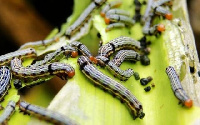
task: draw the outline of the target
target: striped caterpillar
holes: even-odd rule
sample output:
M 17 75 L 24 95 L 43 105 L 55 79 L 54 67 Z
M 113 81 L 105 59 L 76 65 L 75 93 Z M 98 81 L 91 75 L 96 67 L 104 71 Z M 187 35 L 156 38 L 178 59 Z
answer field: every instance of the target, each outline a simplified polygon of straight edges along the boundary
M 153 0 L 149 0 L 148 3 L 145 14 L 144 14 L 143 18 L 143 22 L 145 22 L 143 29 L 143 33 L 147 35 L 153 35 L 159 32 L 163 32 L 165 30 L 165 26 L 161 24 L 158 24 L 151 26 L 152 21 L 153 23 L 153 19 L 155 16 L 155 14 L 165 16 L 166 19 L 171 20 L 172 18 L 172 14 L 167 10 L 160 5 L 171 5 L 171 0 L 161 0 L 153 2 L 155 1 Z
M 70 56 L 74 58 L 78 56 L 78 53 L 76 49 L 68 45 L 64 45 L 66 46 L 63 46 L 55 51 L 55 52 L 50 53 L 45 56 L 43 60 L 35 62 L 35 63 L 29 66 L 29 67 L 33 67 L 46 64 L 49 63 L 58 61 L 65 56 L 67 56 L 72 55 Z
M 189 108 L 192 107 L 193 103 L 193 102 L 188 96 L 184 90 L 181 84 L 179 77 L 176 72 L 174 68 L 171 66 L 170 66 L 166 68 L 166 72 L 170 80 L 171 86 L 173 91 L 175 95 L 185 106 Z
M 133 74 L 136 80 L 140 79 L 139 75 L 138 73 L 133 71 L 132 69 L 128 69 L 124 71 L 119 68 L 119 67 L 122 63 L 124 60 L 139 61 L 140 59 L 140 54 L 139 54 L 136 52 L 132 50 L 120 50 L 113 58 L 113 60 L 109 61 L 106 66 L 113 74 L 121 80 L 126 80 L 132 76 Z
M 77 41 L 75 41 L 73 42 L 68 45 L 63 46 L 55 51 L 55 52 L 50 53 L 45 56 L 43 60 L 35 62 L 35 63 L 29 66 L 29 67 L 33 67 L 46 64 L 48 63 L 55 62 L 59 60 L 65 56 L 69 56 L 70 55 L 74 58 L 78 56 L 79 53 L 80 55 L 80 53 L 89 57 L 92 62 L 97 63 L 97 61 L 95 57 L 93 56 L 92 55 L 88 48 L 83 44 Z
M 8 89 L 12 86 L 10 85 L 11 75 L 10 70 L 7 66 L 4 66 L 0 67 L 0 101 L 2 101 L 4 97 L 8 92 Z
M 20 101 L 19 105 L 19 109 L 23 112 L 30 114 L 43 119 L 44 120 L 49 121 L 55 124 L 64 125 L 77 125 L 77 123 L 69 118 L 57 112 L 52 111 L 38 106 L 30 104 L 24 101 Z
M 96 57 L 99 65 L 103 67 L 105 66 L 106 62 L 110 61 L 109 60 L 110 55 L 115 52 L 119 50 L 126 49 L 128 49 L 138 51 L 141 49 L 140 42 L 137 41 L 129 37 L 120 36 L 122 37 L 118 37 L 112 40 L 106 44 L 100 47 L 98 51 L 98 56 Z
M 101 16 L 104 17 L 105 23 L 108 24 L 110 24 L 106 27 L 105 31 L 107 32 L 114 28 L 125 27 L 125 25 L 131 26 L 135 24 L 135 21 L 130 18 L 130 13 L 126 11 L 119 9 L 111 9 L 113 8 L 118 7 L 123 3 L 120 1 L 113 1 L 111 2 L 104 7 L 101 12 Z
M 84 56 L 80 56 L 78 60 L 78 63 L 80 67 L 80 70 L 92 81 L 97 85 L 99 86 L 118 97 L 126 103 L 130 110 L 134 120 L 135 119 L 138 117 L 141 119 L 146 115 L 143 112 L 142 104 L 140 103 L 132 93 L 121 84 L 105 75 L 92 65 L 92 64 L 88 57 Z
M 0 66 L 7 65 L 9 64 L 11 60 L 15 57 L 22 58 L 20 59 L 31 57 L 36 57 L 37 56 L 36 53 L 35 49 L 31 48 L 26 48 L 28 49 L 20 50 L 19 50 L 5 54 L 0 56 Z
M 122 63 L 124 60 L 139 61 L 140 59 L 140 54 L 136 52 L 133 50 L 120 50 L 113 58 L 112 62 L 114 62 L 116 66 L 117 64 L 118 68 Z
M 0 117 L 0 124 L 2 125 L 7 124 L 7 122 L 10 118 L 13 113 L 14 113 L 16 104 L 15 102 L 11 100 L 12 101 L 9 101 L 3 113 Z
M 68 77 L 70 78 L 74 76 L 75 74 L 74 68 L 67 64 L 56 62 L 43 65 L 35 67 L 23 67 L 22 65 L 22 61 L 20 59 L 16 58 L 14 58 L 11 62 L 11 68 L 13 75 L 17 78 L 23 79 L 25 83 L 28 82 L 33 82 L 33 83 L 27 83 L 28 87 L 30 84 L 30 86 L 35 85 L 34 83 L 38 83 L 34 81 L 40 80 L 39 81 L 41 81 L 43 79 L 45 79 L 52 76 L 52 75 L 56 75 L 63 79 L 67 79 Z
M 56 42 L 60 39 L 56 37 L 53 38 L 45 40 L 42 40 L 33 42 L 29 42 L 22 45 L 19 49 L 20 50 L 28 48 L 38 48 L 42 46 L 45 46 L 46 47 L 54 43 L 55 42 Z
M 119 22 L 124 23 L 126 25 L 131 26 L 135 24 L 135 20 L 133 20 L 129 17 L 124 15 L 114 14 L 110 14 L 112 15 L 108 15 L 105 19 L 106 24 L 110 24 L 112 22 L 116 22 L 114 23 Z
M 94 1 L 89 4 L 91 5 L 88 5 L 88 6 L 79 17 L 66 31 L 65 35 L 69 38 L 79 30 L 80 30 L 80 29 L 84 24 L 84 23 L 88 21 L 92 12 L 98 7 L 105 3 L 107 1 L 105 0 L 94 0 Z

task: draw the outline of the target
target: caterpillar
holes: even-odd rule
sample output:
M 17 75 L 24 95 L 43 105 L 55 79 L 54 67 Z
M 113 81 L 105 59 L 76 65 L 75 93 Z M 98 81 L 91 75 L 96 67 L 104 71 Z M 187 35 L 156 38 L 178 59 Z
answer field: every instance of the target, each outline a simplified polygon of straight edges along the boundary
M 153 0 L 149 0 L 148 3 L 145 13 L 142 20 L 144 24 L 143 30 L 142 30 L 145 35 L 153 35 L 159 32 L 163 32 L 165 30 L 165 26 L 162 24 L 158 24 L 151 26 L 151 24 L 155 15 L 156 14 L 165 16 L 166 19 L 170 20 L 172 19 L 172 15 L 169 11 L 162 7 L 160 6 L 165 4 L 168 5 L 172 5 L 171 0 L 159 0 L 154 2 Z
M 92 55 L 88 48 L 83 44 L 77 41 L 73 42 L 69 45 L 77 49 L 79 52 L 80 53 L 90 58 L 90 59 L 93 63 L 97 64 L 97 59 L 93 56 Z
M 23 79 L 25 83 L 27 83 L 27 85 L 31 85 L 31 84 L 26 82 L 29 82 L 36 81 L 41 79 L 45 79 L 47 76 L 47 79 L 53 75 L 56 75 L 63 79 L 72 78 L 75 74 L 74 68 L 67 64 L 63 63 L 56 62 L 43 65 L 35 67 L 23 67 L 22 65 L 22 61 L 20 59 L 16 58 L 14 58 L 11 62 L 11 68 L 13 75 L 17 78 Z
M 0 116 L 0 124 L 2 125 L 3 124 L 7 124 L 7 122 L 10 118 L 13 113 L 14 113 L 16 104 L 15 102 L 11 100 L 12 101 L 9 101 L 5 109 L 4 110 L 3 114 Z
M 36 57 L 37 56 L 36 53 L 35 49 L 31 48 L 26 48 L 28 49 L 20 50 L 19 50 L 5 54 L 0 56 L 0 66 L 7 65 L 9 64 L 11 60 L 15 57 L 22 58 L 20 59 L 31 57 Z
M 124 60 L 139 61 L 140 59 L 140 54 L 136 52 L 133 50 L 121 50 L 118 52 L 117 53 L 113 58 L 112 62 L 119 67 L 122 63 Z
M 45 46 L 46 47 L 54 43 L 55 42 L 59 41 L 59 38 L 57 37 L 55 37 L 50 39 L 44 40 L 42 40 L 33 42 L 29 42 L 22 45 L 19 49 L 20 50 L 28 48 L 38 48 L 42 46 Z
M 110 3 L 106 4 L 104 8 L 102 10 L 100 14 L 102 17 L 106 17 L 105 16 L 107 12 L 108 11 L 112 8 L 114 8 L 119 7 L 122 3 L 122 2 L 118 0 L 119 1 L 111 1 Z
M 92 65 L 92 64 L 88 57 L 84 56 L 80 56 L 78 59 L 78 65 L 80 66 L 80 70 L 92 81 L 97 85 L 101 87 L 109 92 L 114 95 L 117 96 L 126 103 L 130 110 L 134 120 L 139 117 L 141 120 L 145 115 L 143 112 L 142 104 L 140 103 L 132 93 L 121 84 L 105 75 Z
M 125 59 L 126 60 L 139 61 L 140 59 L 140 54 L 139 54 L 136 52 L 132 50 L 120 50 L 113 58 L 113 60 L 109 61 L 106 66 L 113 74 L 119 78 L 121 79 L 119 80 L 126 80 L 132 76 L 133 74 L 136 80 L 140 79 L 139 75 L 138 73 L 133 71 L 133 69 L 129 69 L 125 70 L 126 71 L 120 69 L 119 67 Z
M 131 26 L 135 24 L 135 20 L 132 20 L 130 17 L 122 15 L 114 14 L 112 14 L 105 17 L 105 22 L 106 24 L 110 24 L 112 22 L 121 22 L 125 24 L 126 25 Z
M 148 35 L 153 35 L 157 33 L 159 33 L 165 31 L 165 26 L 162 24 L 158 24 L 151 26 L 152 20 L 154 15 L 152 14 L 154 13 L 150 13 L 149 16 L 145 22 L 145 23 L 142 30 L 143 34 Z
M 192 107 L 193 103 L 193 102 L 186 93 L 181 84 L 179 77 L 176 72 L 174 68 L 172 66 L 168 66 L 166 69 L 166 73 L 168 76 L 169 77 L 172 89 L 175 95 L 185 106 L 189 108 Z
M 109 70 L 109 72 L 110 70 L 113 75 L 114 73 L 114 76 L 119 78 L 121 81 L 125 81 L 132 76 L 135 72 L 134 73 L 133 69 L 130 69 L 130 68 L 126 70 L 122 70 L 111 61 L 109 61 L 106 66 Z
M 114 28 L 120 28 L 125 27 L 125 24 L 123 23 L 111 23 L 113 24 L 110 24 L 106 27 L 105 31 L 107 32 L 113 29 Z
M 116 27 L 118 28 L 121 27 L 125 27 L 125 25 L 131 26 L 136 22 L 130 18 L 130 13 L 127 11 L 119 9 L 111 9 L 111 8 L 120 6 L 122 4 L 121 1 L 113 1 L 111 2 L 104 7 L 101 12 L 101 16 L 104 17 L 105 23 L 108 24 L 108 25 L 105 30 L 107 32 Z
M 4 97 L 8 92 L 8 89 L 12 86 L 10 85 L 11 75 L 10 70 L 7 66 L 4 66 L 0 67 L 0 101 L 2 101 Z
M 49 121 L 55 124 L 68 125 L 77 125 L 77 123 L 69 118 L 57 112 L 52 111 L 38 106 L 30 104 L 24 101 L 20 101 L 19 105 L 19 109 L 23 112 L 30 114 L 43 119 L 44 120 Z
M 70 56 L 74 58 L 78 56 L 78 53 L 76 49 L 68 45 L 64 45 L 66 46 L 63 46 L 58 49 L 54 52 L 50 53 L 45 56 L 43 60 L 35 62 L 35 63 L 29 66 L 29 67 L 33 67 L 46 64 L 48 63 L 55 62 L 59 60 L 65 56 L 67 56 L 72 55 Z
M 172 20 L 173 16 L 168 10 L 161 6 L 159 6 L 155 8 L 154 13 L 158 15 L 164 16 L 166 19 L 171 20 Z
M 119 9 L 111 9 L 106 12 L 106 17 L 108 17 L 110 15 L 116 14 L 117 15 L 121 15 L 128 16 L 129 17 L 130 15 L 131 14 L 127 11 Z
M 141 49 L 140 42 L 137 41 L 129 37 L 128 37 L 120 36 L 122 37 L 118 37 L 112 40 L 106 44 L 100 47 L 98 51 L 98 55 L 96 56 L 97 62 L 99 65 L 103 67 L 109 60 L 110 55 L 115 52 L 119 50 L 125 49 L 129 49 L 133 50 L 138 51 Z
M 107 1 L 105 0 L 94 0 L 94 1 L 90 3 L 90 4 L 83 12 L 79 17 L 66 31 L 65 35 L 69 38 L 74 34 L 75 34 L 76 31 L 80 30 L 80 29 L 84 24 L 84 23 L 88 21 L 92 12 L 98 7 L 105 3 Z

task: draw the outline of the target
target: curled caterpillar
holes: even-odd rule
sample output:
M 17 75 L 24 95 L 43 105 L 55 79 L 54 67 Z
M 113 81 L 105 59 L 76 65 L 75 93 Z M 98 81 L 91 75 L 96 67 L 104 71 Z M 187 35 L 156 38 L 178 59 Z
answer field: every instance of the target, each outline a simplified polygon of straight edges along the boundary
M 99 86 L 118 97 L 126 103 L 129 108 L 134 119 L 138 118 L 138 116 L 141 120 L 145 115 L 143 112 L 142 104 L 140 103 L 132 93 L 121 84 L 105 75 L 92 65 L 92 64 L 88 57 L 84 56 L 80 56 L 78 60 L 78 63 L 80 67 L 80 70 L 91 80 L 97 85 Z
M 133 74 L 136 80 L 140 79 L 139 74 L 136 72 L 132 70 L 134 69 L 121 70 L 119 66 L 121 65 L 124 60 L 139 61 L 140 59 L 140 54 L 136 52 L 133 50 L 120 50 L 113 58 L 113 60 L 109 61 L 106 65 L 106 66 L 114 75 L 115 76 L 119 78 L 120 80 L 124 80 L 124 81 L 131 77 Z
M 0 67 L 0 101 L 2 101 L 4 97 L 8 92 L 8 89 L 12 86 L 10 85 L 11 75 L 10 70 L 7 66 L 4 66 Z
M 140 54 L 136 52 L 133 50 L 121 50 L 118 52 L 117 53 L 113 58 L 112 62 L 119 67 L 122 63 L 124 60 L 139 61 L 140 59 Z
M 170 66 L 166 68 L 166 72 L 170 80 L 171 86 L 173 91 L 175 95 L 185 106 L 189 108 L 192 107 L 193 103 L 193 102 L 186 93 L 182 86 L 179 78 L 175 70 L 172 66 Z
M 30 104 L 24 101 L 20 101 L 19 106 L 19 107 L 21 111 L 35 116 L 43 119 L 44 120 L 51 122 L 55 124 L 64 125 L 77 125 L 77 123 L 69 118 L 57 112 L 52 111 L 38 106 Z
M 16 104 L 15 102 L 11 100 L 12 101 L 9 101 L 5 109 L 4 110 L 3 114 L 1 114 L 0 119 L 0 124 L 2 125 L 7 124 L 7 122 L 10 118 L 13 113 L 14 113 Z
M 96 56 L 99 65 L 103 67 L 104 65 L 105 67 L 105 63 L 106 63 L 110 60 L 107 58 L 109 58 L 111 54 L 119 50 L 126 49 L 128 49 L 138 51 L 141 49 L 140 42 L 137 41 L 129 37 L 120 36 L 122 37 L 118 37 L 112 40 L 106 44 L 102 46 L 99 48 L 97 58 Z
M 106 65 L 107 68 L 117 77 L 121 80 L 127 80 L 129 78 L 133 75 L 134 75 L 135 79 L 138 80 L 140 79 L 139 74 L 136 72 L 132 70 L 134 69 L 121 70 L 119 66 L 121 65 L 124 60 L 139 61 L 140 59 L 140 54 L 132 50 L 120 50 L 113 58 L 113 60 L 109 61 Z

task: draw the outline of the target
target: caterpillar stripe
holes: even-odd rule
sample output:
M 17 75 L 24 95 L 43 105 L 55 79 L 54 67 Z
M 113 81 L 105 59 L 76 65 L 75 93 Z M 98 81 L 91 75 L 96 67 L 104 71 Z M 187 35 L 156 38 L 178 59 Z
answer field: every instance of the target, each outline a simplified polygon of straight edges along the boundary
M 138 51 L 141 49 L 140 42 L 137 41 L 129 37 L 126 37 L 123 36 L 116 38 L 112 40 L 106 44 L 100 47 L 98 51 L 98 56 L 96 57 L 99 65 L 101 66 L 105 66 L 105 63 L 109 61 L 109 59 L 108 59 L 112 53 L 116 52 L 116 51 L 124 49 L 128 49 Z
M 90 57 L 90 59 L 93 63 L 97 64 L 97 59 L 93 56 L 92 55 L 88 48 L 83 44 L 77 41 L 73 42 L 69 45 L 77 49 L 79 52 L 80 53 L 83 55 L 87 56 L 89 59 Z
M 102 5 L 102 4 L 106 2 L 106 0 L 94 0 L 94 1 L 90 3 L 90 4 L 83 12 L 79 17 L 67 30 L 65 34 L 69 39 L 73 34 L 75 34 L 76 31 L 80 30 L 80 29 L 84 24 L 84 23 L 88 21 L 92 12 L 98 7 Z
M 133 69 L 130 69 L 130 68 L 126 70 L 122 70 L 111 61 L 110 60 L 106 66 L 111 73 L 115 75 L 114 76 L 119 78 L 120 80 L 125 81 L 132 76 L 135 72 L 134 73 Z
M 107 32 L 113 29 L 114 28 L 120 28 L 125 27 L 125 24 L 123 23 L 111 23 L 113 24 L 110 24 L 106 27 L 105 31 Z
M 29 66 L 32 67 L 33 67 L 46 64 L 49 63 L 58 61 L 65 56 L 67 56 L 72 55 L 70 56 L 74 57 L 78 56 L 77 50 L 74 48 L 68 45 L 64 45 L 66 46 L 63 46 L 55 51 L 55 52 L 50 53 L 45 56 L 43 60 L 39 61 L 38 61 L 35 63 Z
M 20 59 L 31 57 L 36 57 L 37 55 L 36 56 L 36 51 L 32 48 L 26 48 L 28 49 L 20 50 L 19 50 L 5 54 L 6 55 L 1 55 L 0 58 L 0 66 L 7 65 L 9 64 L 11 60 L 15 57 L 22 58 Z
M 126 60 L 139 61 L 140 59 L 140 55 L 136 52 L 132 50 L 121 50 L 114 56 L 113 60 L 109 61 L 106 65 L 107 68 L 117 77 L 121 80 L 126 80 L 132 76 L 133 74 L 136 80 L 138 80 L 140 78 L 138 73 L 133 71 L 133 69 L 121 70 L 119 66 L 121 65 L 124 60 Z
M 4 66 L 0 67 L 0 101 L 2 101 L 4 97 L 8 92 L 8 89 L 12 86 L 10 85 L 11 75 L 10 70 L 7 66 Z
M 106 24 L 110 24 L 112 22 L 121 22 L 125 24 L 126 25 L 131 26 L 135 24 L 135 20 L 132 20 L 130 17 L 122 15 L 112 14 L 113 15 L 109 15 L 105 17 L 105 22 Z
M 113 94 L 118 97 L 126 103 L 129 108 L 134 119 L 136 119 L 138 116 L 141 120 L 145 115 L 143 112 L 142 104 L 140 103 L 132 93 L 121 84 L 105 75 L 92 65 L 92 64 L 88 57 L 84 56 L 80 56 L 78 60 L 78 63 L 82 72 L 91 80 L 97 85 L 98 85 L 112 94 Z
M 124 60 L 126 60 L 139 61 L 140 59 L 140 55 L 136 52 L 132 50 L 121 50 L 114 56 L 113 60 L 109 61 L 106 65 L 106 66 L 114 75 L 115 76 L 117 77 L 121 80 L 126 80 L 132 76 L 133 74 L 136 80 L 140 79 L 139 78 L 139 74 L 138 73 L 133 71 L 133 69 L 121 70 L 119 66 L 121 65 Z
M 33 81 L 37 81 L 35 80 L 42 79 L 44 77 L 49 77 L 53 75 L 56 75 L 64 79 L 67 79 L 69 77 L 73 77 L 75 74 L 74 68 L 67 64 L 63 63 L 56 62 L 43 65 L 35 67 L 23 67 L 22 64 L 21 60 L 17 58 L 14 58 L 11 62 L 11 67 L 13 75 L 18 78 L 24 79 L 25 83 L 27 80 L 28 82 Z
M 38 48 L 42 46 L 45 46 L 46 47 L 54 43 L 55 42 L 56 42 L 60 39 L 56 37 L 55 37 L 51 39 L 37 41 L 33 42 L 29 42 L 22 45 L 19 49 L 19 50 L 29 48 Z
M 108 10 L 112 9 L 110 8 L 115 8 L 120 6 L 122 3 L 122 2 L 118 0 L 119 1 L 111 1 L 110 3 L 106 4 L 104 8 L 102 9 L 101 13 L 100 13 L 102 17 L 106 17 L 105 16 Z
M 121 50 L 118 52 L 117 53 L 113 58 L 112 62 L 117 66 L 119 67 L 122 63 L 124 60 L 139 61 L 140 59 L 140 54 L 136 52 L 133 50 Z
M 52 111 L 38 106 L 30 104 L 24 101 L 20 101 L 19 106 L 20 110 L 24 112 L 35 116 L 43 119 L 44 120 L 49 121 L 55 124 L 68 125 L 77 125 L 77 123 L 69 118 L 57 112 Z
M 170 80 L 171 86 L 173 91 L 175 95 L 185 106 L 189 108 L 192 107 L 193 103 L 193 102 L 188 96 L 184 90 L 181 84 L 179 77 L 176 72 L 174 68 L 171 66 L 170 66 L 166 68 L 166 72 Z
M 7 124 L 7 122 L 10 118 L 13 113 L 14 113 L 16 104 L 14 101 L 9 101 L 5 109 L 4 110 L 3 114 L 0 116 L 0 124 L 2 125 Z
M 119 9 L 111 9 L 106 12 L 106 17 L 108 17 L 110 15 L 116 14 L 117 15 L 121 15 L 128 16 L 129 17 L 130 15 L 131 14 L 127 11 Z

